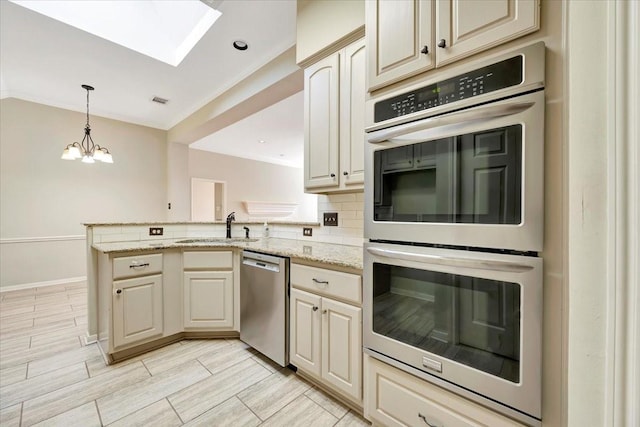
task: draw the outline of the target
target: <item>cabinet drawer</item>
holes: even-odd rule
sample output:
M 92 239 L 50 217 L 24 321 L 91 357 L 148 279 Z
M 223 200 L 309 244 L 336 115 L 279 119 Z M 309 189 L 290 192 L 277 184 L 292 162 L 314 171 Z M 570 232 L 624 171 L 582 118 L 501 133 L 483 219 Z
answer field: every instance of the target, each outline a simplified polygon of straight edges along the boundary
M 151 254 L 135 256 L 119 257 L 113 259 L 113 279 L 117 279 L 125 277 L 131 277 L 140 276 L 162 272 L 163 265 L 161 252 L 156 254 Z
M 184 252 L 183 257 L 183 265 L 184 269 L 231 269 L 233 266 L 233 255 L 232 251 L 192 251 L 190 252 Z
M 369 417 L 387 426 L 404 426 L 429 425 L 443 427 L 464 427 L 477 426 L 508 427 L 521 426 L 517 422 L 494 412 L 445 390 L 367 356 L 368 391 L 365 404 Z
M 352 274 L 301 265 L 295 264 L 291 264 L 290 280 L 293 287 L 310 291 L 314 293 L 328 296 L 355 303 L 360 305 L 362 300 L 362 295 L 361 276 Z

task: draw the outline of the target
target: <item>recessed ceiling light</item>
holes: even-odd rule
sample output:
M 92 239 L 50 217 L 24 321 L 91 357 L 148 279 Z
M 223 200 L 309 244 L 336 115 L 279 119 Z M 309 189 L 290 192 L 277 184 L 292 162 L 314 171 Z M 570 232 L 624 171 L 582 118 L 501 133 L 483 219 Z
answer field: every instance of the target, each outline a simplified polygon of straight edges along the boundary
M 248 49 L 248 44 L 244 41 L 241 40 L 237 40 L 233 42 L 233 47 L 237 49 L 238 50 L 243 51 Z
M 258 142 L 262 144 L 263 144 L 267 141 L 263 140 L 259 140 Z

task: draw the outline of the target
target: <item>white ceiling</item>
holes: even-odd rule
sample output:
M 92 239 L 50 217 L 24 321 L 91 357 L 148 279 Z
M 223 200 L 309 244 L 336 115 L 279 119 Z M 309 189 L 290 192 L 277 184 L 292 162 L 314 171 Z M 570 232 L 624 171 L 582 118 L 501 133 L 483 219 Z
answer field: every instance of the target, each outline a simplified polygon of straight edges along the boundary
M 91 94 L 91 114 L 162 129 L 169 129 L 288 49 L 295 44 L 296 0 L 225 0 L 217 3 L 222 15 L 178 66 L 174 67 L 7 1 L 0 0 L 0 94 L 2 98 L 13 97 L 81 112 L 86 111 L 86 92 L 80 86 L 88 83 L 96 88 Z M 301 167 L 303 138 L 302 97 L 299 93 L 194 143 L 197 148 L 286 165 Z M 239 39 L 246 41 L 250 47 L 245 52 L 232 48 L 232 42 Z M 151 102 L 154 95 L 170 100 L 164 105 Z M 256 147 L 258 139 L 267 142 Z

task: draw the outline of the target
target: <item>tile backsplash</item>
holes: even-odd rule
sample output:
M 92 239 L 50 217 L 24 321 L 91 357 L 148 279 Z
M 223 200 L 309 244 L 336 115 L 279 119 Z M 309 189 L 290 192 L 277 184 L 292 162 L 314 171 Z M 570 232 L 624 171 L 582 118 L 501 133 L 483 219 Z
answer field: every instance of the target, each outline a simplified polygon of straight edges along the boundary
M 313 237 L 303 236 L 301 226 L 293 227 L 281 224 L 274 224 L 271 228 L 270 236 L 275 237 L 296 239 L 341 244 L 362 246 L 363 242 L 363 224 L 364 192 L 329 195 L 318 195 L 318 219 L 321 225 L 313 228 Z M 322 220 L 324 212 L 334 212 L 338 213 L 338 226 L 326 226 L 322 225 Z
M 362 246 L 363 242 L 363 222 L 364 192 L 354 193 L 318 196 L 318 218 L 319 226 L 295 224 L 287 224 L 282 222 L 268 223 L 270 237 Z M 156 223 L 152 225 L 144 224 L 98 225 L 93 226 L 93 243 L 102 243 L 123 241 L 205 237 L 224 237 L 225 231 L 225 223 L 204 224 L 174 223 L 160 224 Z M 338 212 L 338 226 L 322 226 L 322 219 L 325 212 Z M 263 237 L 263 224 L 249 224 L 251 237 Z M 241 222 L 232 224 L 232 236 L 244 236 L 243 228 L 245 224 Z M 149 226 L 163 226 L 164 232 L 162 236 L 149 236 Z M 303 236 L 303 227 L 311 227 L 313 231 L 312 236 Z

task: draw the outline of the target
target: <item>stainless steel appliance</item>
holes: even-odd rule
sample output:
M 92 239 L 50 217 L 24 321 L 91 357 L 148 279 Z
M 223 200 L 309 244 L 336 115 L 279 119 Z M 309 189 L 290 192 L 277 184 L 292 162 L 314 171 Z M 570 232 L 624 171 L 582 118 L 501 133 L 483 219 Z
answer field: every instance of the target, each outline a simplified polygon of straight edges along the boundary
M 414 242 L 541 252 L 543 229 L 544 100 L 544 44 L 539 43 L 516 52 L 438 74 L 439 81 L 428 80 L 367 101 L 367 132 L 365 182 L 365 237 L 391 241 Z
M 542 261 L 539 257 L 520 256 L 415 246 L 366 243 L 364 255 L 364 346 L 367 353 L 445 387 L 526 422 L 541 418 L 541 393 Z
M 510 53 L 495 55 L 441 72 L 434 78 L 384 93 L 367 101 L 367 135 L 365 174 L 365 238 L 364 267 L 363 340 L 366 353 L 530 425 L 541 424 L 541 377 L 543 262 L 538 256 L 543 247 L 544 83 L 544 43 L 538 43 Z
M 286 366 L 288 362 L 288 313 L 289 259 L 281 257 L 248 251 L 243 251 L 240 288 L 240 339 L 281 366 Z

